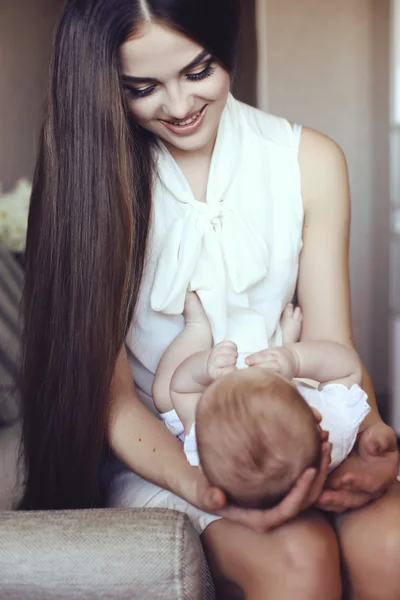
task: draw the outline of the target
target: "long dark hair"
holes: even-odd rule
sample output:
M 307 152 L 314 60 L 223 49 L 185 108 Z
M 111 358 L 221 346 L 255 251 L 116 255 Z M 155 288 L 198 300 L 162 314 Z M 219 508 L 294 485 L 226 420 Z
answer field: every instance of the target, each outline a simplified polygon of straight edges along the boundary
M 150 16 L 152 20 L 165 23 L 206 47 L 229 72 L 233 71 L 239 20 L 239 0 L 68 0 L 55 36 L 47 105 L 33 185 L 27 237 L 21 396 L 23 412 L 22 446 L 26 477 L 21 509 L 65 509 L 98 506 L 98 475 L 108 420 L 110 388 L 116 361 L 134 312 L 142 275 L 151 214 L 154 138 L 130 119 L 120 81 L 119 48 L 135 31 L 139 23 Z

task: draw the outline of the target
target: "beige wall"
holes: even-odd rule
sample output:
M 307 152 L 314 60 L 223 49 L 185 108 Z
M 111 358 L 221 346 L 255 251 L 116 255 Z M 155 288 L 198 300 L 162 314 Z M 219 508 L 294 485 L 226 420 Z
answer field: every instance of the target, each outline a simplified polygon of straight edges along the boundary
M 388 159 L 388 22 L 389 0 L 256 0 L 267 3 L 268 107 L 270 111 L 324 131 L 340 143 L 348 158 L 352 191 L 353 220 L 351 254 L 351 267 L 354 325 L 357 345 L 372 375 L 378 391 L 385 393 L 387 389 L 387 345 Z M 20 176 L 32 177 L 38 133 L 42 116 L 42 101 L 46 83 L 51 34 L 63 0 L 0 0 L 0 182 L 9 189 Z M 248 73 L 242 73 L 239 82 L 242 97 L 251 102 L 249 83 Z M 242 63 L 254 65 L 254 43 L 242 48 Z M 248 24 L 253 7 L 246 12 Z
M 352 285 L 353 319 L 357 346 L 372 375 L 378 392 L 387 393 L 387 319 L 388 195 L 388 44 L 389 0 L 267 0 L 268 78 L 268 107 L 271 112 L 320 130 L 337 140 L 344 150 L 348 160 L 352 194 L 352 233 L 350 262 Z
M 46 85 L 52 32 L 61 4 L 61 0 L 0 0 L 0 181 L 6 189 L 12 186 L 19 177 L 24 176 L 31 178 L 34 166 L 38 135 L 42 118 L 42 101 Z

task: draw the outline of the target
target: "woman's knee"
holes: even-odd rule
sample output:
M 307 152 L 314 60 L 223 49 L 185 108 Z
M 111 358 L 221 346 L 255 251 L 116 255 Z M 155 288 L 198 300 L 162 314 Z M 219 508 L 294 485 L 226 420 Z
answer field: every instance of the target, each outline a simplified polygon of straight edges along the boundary
M 256 534 L 245 528 L 225 521 L 219 521 L 210 525 L 203 536 L 203 541 L 214 574 L 219 582 L 230 581 L 238 585 L 245 593 L 246 598 L 257 598 L 266 597 L 282 600 L 295 597 L 299 599 L 314 600 L 339 600 L 341 596 L 340 562 L 335 532 L 325 519 L 314 511 L 263 535 Z
M 332 527 L 323 516 L 315 511 L 307 514 L 292 523 L 290 528 L 284 528 L 275 532 L 281 539 L 281 548 L 288 572 L 296 573 L 304 580 L 308 579 L 310 583 L 321 585 L 329 579 L 334 587 L 340 589 L 340 564 L 339 553 L 336 535 Z
M 253 556 L 253 582 L 260 582 L 260 589 L 267 590 L 270 598 L 294 598 L 312 600 L 340 600 L 342 596 L 339 551 L 335 532 L 326 520 L 319 514 L 315 512 L 303 516 L 269 534 L 275 546 L 274 561 L 268 555 L 260 556 Z M 248 596 L 257 598 L 257 594 Z
M 249 552 L 246 559 L 247 583 L 244 589 L 253 589 L 255 585 L 259 589 L 267 589 L 271 598 L 295 597 L 310 600 L 340 600 L 342 593 L 339 553 L 335 532 L 326 519 L 316 512 L 311 512 L 265 535 L 265 552 L 254 546 L 254 552 Z
M 360 510 L 350 512 L 337 519 L 337 529 L 340 540 L 343 558 L 352 599 L 361 600 L 399 600 L 400 594 L 400 485 L 396 484 L 383 498 Z

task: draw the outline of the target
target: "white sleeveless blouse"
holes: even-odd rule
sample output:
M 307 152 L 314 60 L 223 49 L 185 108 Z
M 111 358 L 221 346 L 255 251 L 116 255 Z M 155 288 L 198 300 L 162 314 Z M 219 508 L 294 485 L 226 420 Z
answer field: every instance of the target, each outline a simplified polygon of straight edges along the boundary
M 296 286 L 299 256 L 302 246 L 303 209 L 297 142 L 289 122 L 243 104 L 229 96 L 220 124 L 210 170 L 206 202 L 198 202 L 181 170 L 164 146 L 158 153 L 158 174 L 153 191 L 153 215 L 145 270 L 135 318 L 126 338 L 129 359 L 139 395 L 152 410 L 151 388 L 158 362 L 168 346 L 184 327 L 182 312 L 187 288 L 197 292 L 210 321 L 215 344 L 227 338 L 237 343 L 241 360 L 250 353 L 281 343 L 280 316 L 285 304 L 292 299 Z

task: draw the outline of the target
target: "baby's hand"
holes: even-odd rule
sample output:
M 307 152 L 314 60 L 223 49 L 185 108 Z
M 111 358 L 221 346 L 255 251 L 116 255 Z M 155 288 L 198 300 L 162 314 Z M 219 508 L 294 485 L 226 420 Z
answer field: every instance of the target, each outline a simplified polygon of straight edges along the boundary
M 208 375 L 210 379 L 214 381 L 230 373 L 235 370 L 238 356 L 238 350 L 236 344 L 230 341 L 224 341 L 214 346 L 210 353 L 207 365 Z
M 246 358 L 246 364 L 250 367 L 256 366 L 280 373 L 283 376 L 292 379 L 298 376 L 299 368 L 299 360 L 296 352 L 291 347 L 274 347 L 252 354 Z

